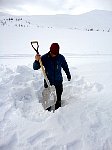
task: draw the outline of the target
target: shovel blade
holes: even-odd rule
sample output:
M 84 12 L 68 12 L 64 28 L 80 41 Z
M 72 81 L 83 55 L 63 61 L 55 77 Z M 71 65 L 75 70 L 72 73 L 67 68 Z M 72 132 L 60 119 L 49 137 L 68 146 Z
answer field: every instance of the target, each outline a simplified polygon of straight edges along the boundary
M 47 88 L 44 88 L 43 92 L 42 93 L 43 98 L 42 103 L 42 104 L 44 108 L 45 109 L 49 108 L 51 106 L 55 105 L 56 101 L 57 101 L 56 92 L 55 86 L 51 86 Z

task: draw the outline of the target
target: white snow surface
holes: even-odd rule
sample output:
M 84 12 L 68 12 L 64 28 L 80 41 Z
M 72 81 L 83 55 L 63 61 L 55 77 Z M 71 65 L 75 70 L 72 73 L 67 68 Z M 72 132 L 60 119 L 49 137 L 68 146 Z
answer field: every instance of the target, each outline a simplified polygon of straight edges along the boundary
M 0 25 L 0 30 L 0 150 L 112 150 L 112 94 L 111 90 L 112 88 L 112 46 L 111 42 L 112 38 L 112 32 L 94 31 L 90 32 L 83 30 L 72 30 L 64 27 L 46 28 L 48 27 L 39 28 L 32 26 L 27 27 L 5 26 Z M 40 45 L 39 50 L 41 54 L 43 54 L 49 51 L 50 44 L 57 41 L 60 45 L 60 51 L 65 57 L 68 63 L 72 77 L 71 81 L 67 81 L 66 75 L 62 69 L 63 77 L 63 83 L 64 89 L 62 97 L 62 107 L 54 112 L 45 111 L 40 102 L 42 98 L 43 82 L 43 76 L 41 70 L 33 71 L 33 64 L 35 53 L 29 43 L 33 40 L 38 40 Z M 97 17 L 97 10 L 95 13 L 91 12 Z M 94 22 L 94 25 L 97 29 L 97 23 Z

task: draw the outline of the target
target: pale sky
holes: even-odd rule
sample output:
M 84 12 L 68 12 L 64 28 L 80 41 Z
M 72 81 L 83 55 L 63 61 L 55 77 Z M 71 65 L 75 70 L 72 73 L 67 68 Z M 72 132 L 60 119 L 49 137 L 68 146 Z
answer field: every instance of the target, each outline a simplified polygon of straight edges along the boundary
M 0 12 L 7 13 L 15 15 L 48 15 L 61 14 L 65 14 L 78 15 L 83 13 L 88 12 L 95 9 L 101 10 L 105 10 L 112 11 L 112 0 L 0 0 Z

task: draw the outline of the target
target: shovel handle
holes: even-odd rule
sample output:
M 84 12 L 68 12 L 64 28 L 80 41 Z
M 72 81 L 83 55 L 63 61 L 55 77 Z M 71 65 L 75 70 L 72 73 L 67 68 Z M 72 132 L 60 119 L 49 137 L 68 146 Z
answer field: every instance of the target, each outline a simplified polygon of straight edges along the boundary
M 49 87 L 50 87 L 50 83 L 48 79 L 43 65 L 41 59 L 39 59 L 40 66 L 42 70 L 44 76 L 44 80 L 45 79 L 48 86 Z
M 38 54 L 39 54 L 38 50 L 39 46 L 38 41 L 31 41 L 31 45 L 36 52 Z M 35 48 L 33 44 L 37 44 L 37 48 Z
M 40 66 L 42 70 L 44 77 L 44 78 L 46 81 L 49 88 L 50 84 L 50 83 L 45 72 L 44 66 L 43 65 L 41 59 L 39 59 Z M 38 41 L 31 41 L 31 45 L 36 52 L 38 55 L 39 53 L 38 49 L 39 47 Z M 35 48 L 33 44 L 37 44 L 37 48 Z

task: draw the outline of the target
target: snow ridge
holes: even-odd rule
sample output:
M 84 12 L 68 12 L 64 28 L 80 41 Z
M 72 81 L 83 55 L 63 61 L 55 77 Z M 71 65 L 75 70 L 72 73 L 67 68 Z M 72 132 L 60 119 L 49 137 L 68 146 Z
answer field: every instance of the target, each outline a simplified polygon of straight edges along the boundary
M 27 149 L 31 148 L 36 149 L 45 149 L 49 150 L 54 149 L 75 149 L 80 150 L 83 146 L 83 150 L 85 150 L 90 147 L 94 148 L 94 142 L 97 143 L 97 148 L 111 148 L 111 137 L 105 137 L 102 139 L 105 144 L 98 146 L 101 138 L 101 134 L 105 131 L 107 126 L 105 122 L 108 118 L 107 114 L 110 110 L 109 106 L 105 107 L 98 104 L 98 96 L 103 89 L 103 85 L 96 83 L 92 83 L 85 81 L 84 77 L 80 77 L 76 72 L 76 68 L 71 68 L 72 72 L 73 78 L 71 82 L 67 83 L 65 75 L 63 73 L 64 79 L 64 92 L 62 98 L 62 108 L 58 109 L 55 113 L 46 111 L 43 108 L 40 102 L 42 98 L 41 93 L 43 86 L 43 79 L 41 71 L 38 71 L 38 73 L 27 66 L 18 66 L 13 70 L 2 65 L 0 67 L 1 74 L 0 89 L 1 96 L 0 94 L 1 117 L 2 115 L 0 126 L 2 126 L 1 133 L 1 139 L 5 138 L 5 142 L 1 141 L 0 148 L 3 149 L 7 149 L 9 146 L 11 150 L 16 149 Z M 2 91 L 7 88 L 7 94 Z M 107 130 L 111 130 L 110 126 Z M 3 108 L 3 111 L 1 107 L 5 105 Z M 105 115 L 104 120 L 102 117 Z M 41 123 L 41 128 L 39 127 Z M 101 98 L 100 101 L 101 104 Z

